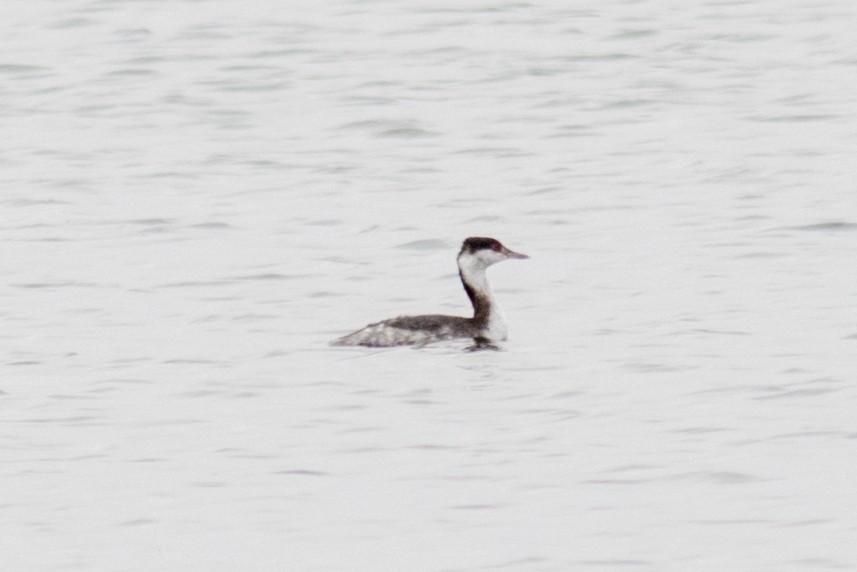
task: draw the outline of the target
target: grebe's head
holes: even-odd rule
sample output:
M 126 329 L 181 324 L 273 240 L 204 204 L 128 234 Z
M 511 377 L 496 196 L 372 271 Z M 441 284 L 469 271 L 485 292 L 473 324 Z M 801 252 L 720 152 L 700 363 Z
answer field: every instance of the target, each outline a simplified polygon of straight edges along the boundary
M 486 268 L 498 262 L 509 259 L 525 259 L 529 258 L 527 255 L 511 251 L 495 239 L 483 237 L 470 237 L 464 240 L 458 259 L 460 263 L 466 262 L 468 266 Z

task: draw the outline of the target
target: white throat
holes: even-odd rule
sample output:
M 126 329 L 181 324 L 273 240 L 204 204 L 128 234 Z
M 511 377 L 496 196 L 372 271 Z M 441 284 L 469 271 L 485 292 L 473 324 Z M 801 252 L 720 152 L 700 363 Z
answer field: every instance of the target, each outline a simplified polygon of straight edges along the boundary
M 487 279 L 486 272 L 487 268 L 499 260 L 493 260 L 491 254 L 485 255 L 481 252 L 476 254 L 464 253 L 459 256 L 458 263 L 462 278 L 474 292 L 478 296 L 488 303 L 488 316 L 486 330 L 483 335 L 490 340 L 501 341 L 507 338 L 507 327 L 505 318 L 494 296 Z
M 489 264 L 476 255 L 465 253 L 458 258 L 458 264 L 463 279 L 479 294 L 493 301 L 493 295 L 486 276 L 486 271 Z

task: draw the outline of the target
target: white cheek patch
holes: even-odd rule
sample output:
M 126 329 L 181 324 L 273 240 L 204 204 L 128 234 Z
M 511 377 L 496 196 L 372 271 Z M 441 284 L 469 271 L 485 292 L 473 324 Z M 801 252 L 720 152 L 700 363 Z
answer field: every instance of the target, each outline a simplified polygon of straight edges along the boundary
M 493 250 L 484 249 L 471 254 L 467 253 L 460 256 L 459 263 L 463 271 L 468 271 L 472 272 L 483 271 L 488 267 L 507 258 L 504 254 Z
M 458 261 L 460 270 L 466 275 L 472 275 L 478 272 L 483 271 L 486 267 L 485 263 L 478 255 L 470 254 L 464 254 L 460 256 Z
M 506 255 L 500 252 L 492 250 L 482 251 L 485 253 L 484 258 L 487 267 L 496 263 L 507 259 Z

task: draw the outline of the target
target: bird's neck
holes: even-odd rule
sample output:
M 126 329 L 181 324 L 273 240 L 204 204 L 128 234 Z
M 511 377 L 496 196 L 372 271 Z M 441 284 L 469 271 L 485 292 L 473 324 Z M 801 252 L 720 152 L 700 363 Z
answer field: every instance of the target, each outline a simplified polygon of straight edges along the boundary
M 482 326 L 487 326 L 497 312 L 497 306 L 486 276 L 486 267 L 481 261 L 462 256 L 459 260 L 459 274 L 464 288 L 471 302 L 474 312 L 474 321 Z

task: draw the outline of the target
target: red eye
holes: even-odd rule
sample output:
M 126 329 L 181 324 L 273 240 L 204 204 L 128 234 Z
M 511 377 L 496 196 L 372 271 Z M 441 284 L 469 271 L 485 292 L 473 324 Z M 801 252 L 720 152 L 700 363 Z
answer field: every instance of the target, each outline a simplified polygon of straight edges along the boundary
M 500 251 L 502 247 L 500 243 L 495 241 L 494 241 L 491 246 L 492 250 L 500 252 L 498 251 Z

